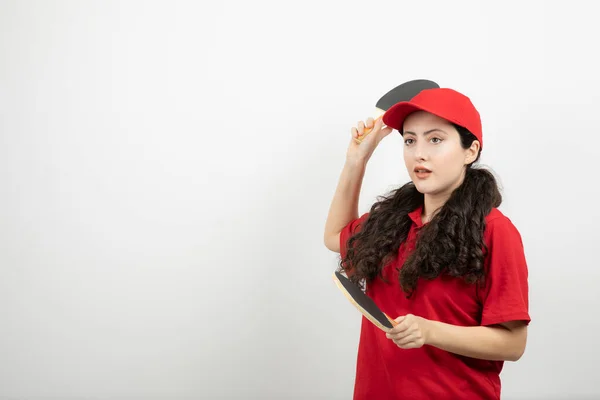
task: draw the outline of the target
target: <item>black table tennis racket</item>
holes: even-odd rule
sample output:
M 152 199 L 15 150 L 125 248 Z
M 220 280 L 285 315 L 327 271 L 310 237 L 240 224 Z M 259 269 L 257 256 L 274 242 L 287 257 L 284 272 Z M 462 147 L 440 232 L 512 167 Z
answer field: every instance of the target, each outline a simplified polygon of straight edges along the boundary
M 373 116 L 372 116 L 375 121 L 382 117 L 388 109 L 395 104 L 402 101 L 409 101 L 415 96 L 423 90 L 428 89 L 437 88 L 441 87 L 437 83 L 430 80 L 422 79 L 418 79 L 405 82 L 389 91 L 378 100 L 376 104 L 376 108 Z M 359 144 L 369 134 L 372 129 L 370 128 L 365 128 L 364 132 L 360 137 L 353 139 Z
M 372 299 L 363 292 L 361 288 L 352 282 L 338 271 L 336 271 L 333 276 L 334 281 L 338 287 L 350 302 L 370 321 L 379 328 L 385 332 L 389 331 L 398 324 L 398 323 L 389 317 L 383 312 L 379 308 Z

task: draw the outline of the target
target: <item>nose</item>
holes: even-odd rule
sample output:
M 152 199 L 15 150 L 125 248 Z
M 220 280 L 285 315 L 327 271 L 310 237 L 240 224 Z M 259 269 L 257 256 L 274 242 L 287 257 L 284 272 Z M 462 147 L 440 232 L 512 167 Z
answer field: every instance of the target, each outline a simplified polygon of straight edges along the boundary
M 424 141 L 420 140 L 413 146 L 413 155 L 416 161 L 420 162 L 426 160 L 426 150 Z

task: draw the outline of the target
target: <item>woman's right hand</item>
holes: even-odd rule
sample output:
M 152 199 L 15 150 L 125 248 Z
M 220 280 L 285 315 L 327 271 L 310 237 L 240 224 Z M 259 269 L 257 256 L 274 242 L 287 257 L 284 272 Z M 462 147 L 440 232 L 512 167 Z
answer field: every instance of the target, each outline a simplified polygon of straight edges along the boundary
M 347 152 L 347 161 L 357 163 L 367 163 L 375 149 L 382 139 L 391 133 L 393 129 L 384 125 L 381 117 L 375 121 L 371 118 L 367 118 L 366 122 L 360 121 L 358 122 L 356 127 L 352 127 L 351 130 L 352 137 Z M 373 128 L 367 135 L 363 137 L 366 128 Z M 361 142 L 356 142 L 358 138 Z

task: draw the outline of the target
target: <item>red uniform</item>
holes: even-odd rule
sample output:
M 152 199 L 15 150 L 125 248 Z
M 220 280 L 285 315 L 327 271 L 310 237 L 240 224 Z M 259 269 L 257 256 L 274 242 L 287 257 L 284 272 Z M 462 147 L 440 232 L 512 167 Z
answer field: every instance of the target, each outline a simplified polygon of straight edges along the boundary
M 485 286 L 465 283 L 461 278 L 441 277 L 431 280 L 420 279 L 415 293 L 408 300 L 399 285 L 397 267 L 401 267 L 409 252 L 413 249 L 417 231 L 421 224 L 422 207 L 409 214 L 413 222 L 406 241 L 400 247 L 398 257 L 382 270 L 389 284 L 377 279 L 368 285 L 368 294 L 382 310 L 393 319 L 410 313 L 424 318 L 461 326 L 491 325 L 514 320 L 530 321 L 528 310 L 528 273 L 521 236 L 510 220 L 497 209 L 493 209 L 487 217 L 484 238 L 488 251 L 485 264 L 486 272 Z M 401 349 L 379 329 L 363 316 L 358 353 L 354 393 L 354 400 L 421 399 L 499 399 L 501 389 L 500 378 L 503 362 L 482 360 L 462 356 L 427 345 L 417 349 Z M 368 213 L 346 225 L 340 234 L 341 254 L 345 257 L 346 243 L 352 232 L 359 230 L 361 224 L 367 217 Z

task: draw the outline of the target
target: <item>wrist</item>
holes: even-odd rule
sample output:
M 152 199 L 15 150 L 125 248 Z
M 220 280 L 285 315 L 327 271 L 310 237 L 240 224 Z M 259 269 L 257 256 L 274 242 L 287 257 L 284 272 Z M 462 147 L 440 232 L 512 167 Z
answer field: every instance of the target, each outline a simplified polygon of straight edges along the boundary
M 423 319 L 423 323 L 424 327 L 423 329 L 424 333 L 424 338 L 425 344 L 432 346 L 436 345 L 437 336 L 437 332 L 439 327 L 439 323 L 433 320 Z

